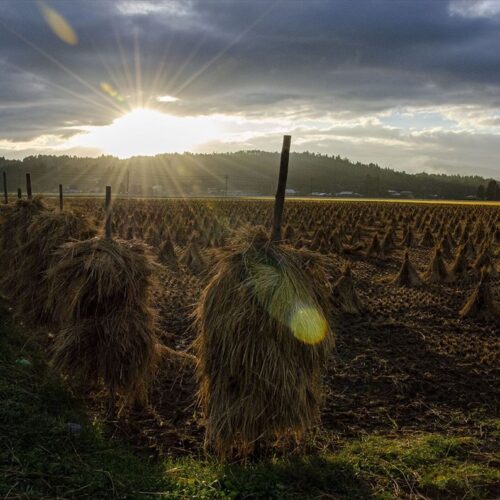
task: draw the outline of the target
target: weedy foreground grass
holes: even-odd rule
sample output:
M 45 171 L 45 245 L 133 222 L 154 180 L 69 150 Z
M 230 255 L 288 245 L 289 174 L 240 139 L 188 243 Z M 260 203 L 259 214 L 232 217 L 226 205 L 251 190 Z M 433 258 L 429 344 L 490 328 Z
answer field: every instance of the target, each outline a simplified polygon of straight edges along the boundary
M 412 497 L 443 498 L 494 498 L 500 496 L 500 457 L 498 453 L 500 437 L 500 421 L 484 422 L 484 438 L 427 434 L 388 436 L 374 435 L 353 441 L 340 442 L 337 453 L 273 459 L 244 464 L 224 464 L 208 457 L 160 458 L 148 457 L 144 451 L 131 449 L 125 442 L 107 435 L 105 425 L 89 420 L 83 408 L 73 397 L 69 389 L 47 362 L 46 353 L 23 331 L 14 325 L 4 304 L 0 304 L 0 498 L 300 498 L 408 498 Z

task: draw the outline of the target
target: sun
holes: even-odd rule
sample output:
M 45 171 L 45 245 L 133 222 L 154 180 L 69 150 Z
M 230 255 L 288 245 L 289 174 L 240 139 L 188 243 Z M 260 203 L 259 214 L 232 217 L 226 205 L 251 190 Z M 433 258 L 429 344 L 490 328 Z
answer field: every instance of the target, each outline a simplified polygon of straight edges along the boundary
M 157 155 L 155 154 L 192 151 L 199 146 L 216 138 L 218 129 L 216 121 L 207 116 L 183 117 L 166 114 L 154 109 L 146 108 L 137 108 L 114 120 L 111 124 L 102 126 L 88 126 L 83 128 L 83 133 L 77 135 L 73 141 L 74 145 L 98 149 L 104 153 L 123 158 L 142 155 Z

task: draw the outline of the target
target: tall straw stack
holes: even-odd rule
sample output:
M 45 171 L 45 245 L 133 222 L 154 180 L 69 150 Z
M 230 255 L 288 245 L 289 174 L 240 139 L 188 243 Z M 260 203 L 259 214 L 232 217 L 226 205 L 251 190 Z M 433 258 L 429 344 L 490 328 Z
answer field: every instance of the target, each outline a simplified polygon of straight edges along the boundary
M 226 250 L 218 250 L 218 263 L 213 277 L 204 291 L 195 314 L 199 333 L 196 343 L 199 358 L 198 375 L 200 385 L 199 394 L 206 417 L 207 444 L 212 445 L 220 455 L 225 456 L 234 452 L 244 455 L 250 453 L 257 442 L 265 442 L 293 433 L 300 435 L 317 422 L 321 397 L 320 380 L 321 369 L 333 344 L 333 337 L 327 321 L 328 297 L 323 257 L 306 250 L 298 250 L 290 246 L 272 243 L 262 227 L 240 230 Z
M 48 282 L 46 273 L 54 261 L 54 254 L 61 245 L 70 241 L 88 239 L 96 234 L 96 229 L 88 220 L 72 212 L 61 212 L 43 211 L 34 217 L 27 230 L 26 241 L 18 250 L 19 258 L 19 266 L 16 270 L 14 283 L 10 290 L 10 295 L 15 301 L 17 311 L 25 321 L 32 323 L 44 323 L 48 321 L 51 315 L 47 308 L 46 299 L 48 295 Z
M 17 200 L 15 204 L 7 206 L 0 214 L 0 259 L 4 272 L 0 279 L 0 286 L 4 289 L 9 290 L 16 285 L 17 279 L 17 269 L 22 266 L 24 255 L 20 250 L 26 243 L 29 238 L 29 233 L 28 229 L 35 216 L 49 210 L 41 198 L 37 197 L 31 200 Z
M 146 388 L 156 365 L 157 352 L 154 314 L 151 308 L 154 265 L 144 246 L 111 239 L 95 238 L 86 241 L 66 243 L 56 252 L 56 263 L 49 271 L 49 300 L 55 318 L 62 327 L 55 339 L 53 357 L 56 367 L 69 374 L 76 376 L 82 383 L 93 384 L 101 380 L 114 398 L 115 394 L 120 393 L 132 399 L 145 400 Z

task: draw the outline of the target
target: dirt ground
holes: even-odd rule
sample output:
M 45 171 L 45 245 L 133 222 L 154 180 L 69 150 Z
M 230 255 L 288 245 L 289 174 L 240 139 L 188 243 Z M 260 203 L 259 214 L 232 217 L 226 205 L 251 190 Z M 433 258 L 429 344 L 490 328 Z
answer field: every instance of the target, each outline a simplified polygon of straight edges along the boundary
M 324 376 L 325 394 L 320 430 L 316 433 L 313 446 L 331 448 L 345 438 L 381 432 L 433 431 L 481 436 L 483 422 L 499 416 L 500 388 L 500 319 L 461 319 L 458 312 L 478 284 L 478 277 L 472 272 L 452 284 L 427 284 L 416 287 L 398 286 L 387 282 L 399 271 L 406 247 L 399 242 L 389 256 L 366 256 L 365 252 L 375 232 L 382 234 L 380 220 L 368 220 L 363 223 L 362 250 L 352 254 L 326 253 L 331 262 L 330 283 L 335 281 L 346 262 L 350 262 L 355 289 L 364 308 L 360 315 L 343 314 L 333 305 L 331 323 L 337 342 Z M 153 387 L 150 412 L 124 412 L 115 422 L 116 431 L 142 447 L 149 447 L 152 453 L 173 454 L 198 453 L 203 447 L 203 429 L 200 409 L 197 403 L 193 363 L 164 361 Z M 175 273 L 163 267 L 159 274 L 159 286 L 155 295 L 159 326 L 164 344 L 175 349 L 189 352 L 196 333 L 193 326 L 193 311 L 213 264 L 213 248 L 201 248 L 208 272 L 193 274 L 183 266 Z M 415 243 L 409 247 L 410 260 L 420 274 L 427 270 L 433 250 Z M 500 275 L 497 270 L 499 244 L 493 244 L 494 262 L 489 284 L 496 300 L 500 301 Z M 103 395 L 92 395 L 88 402 L 97 413 L 104 408 Z M 306 246 L 310 245 L 315 233 L 314 222 L 311 229 L 300 235 Z M 498 223 L 498 208 L 489 207 L 486 216 Z M 397 241 L 403 239 L 403 224 L 398 224 L 395 235 Z M 175 242 L 176 253 L 180 256 L 186 247 Z M 454 206 L 447 206 L 444 210 L 455 211 Z M 259 214 L 264 220 L 267 212 Z

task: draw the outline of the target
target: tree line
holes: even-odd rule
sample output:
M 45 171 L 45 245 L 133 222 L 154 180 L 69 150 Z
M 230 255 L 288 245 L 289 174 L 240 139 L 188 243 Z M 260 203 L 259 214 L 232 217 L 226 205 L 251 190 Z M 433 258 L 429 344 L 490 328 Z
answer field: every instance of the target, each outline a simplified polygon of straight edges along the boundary
M 477 198 L 481 200 L 496 201 L 500 201 L 500 186 L 495 180 L 491 179 L 487 184 L 486 187 L 482 184 L 479 185 L 477 189 Z
M 275 191 L 279 161 L 279 153 L 256 151 L 242 151 L 231 153 L 193 154 L 164 154 L 151 157 L 137 157 L 122 159 L 105 155 L 95 158 L 88 157 L 40 155 L 26 157 L 22 160 L 10 160 L 0 157 L 0 170 L 7 172 L 9 188 L 11 192 L 24 185 L 25 172 L 31 172 L 35 192 L 56 192 L 59 183 L 75 191 L 86 192 L 102 192 L 105 185 L 111 184 L 116 192 L 127 192 L 144 196 L 156 194 L 167 195 L 273 195 Z M 386 197 L 397 196 L 421 198 L 462 199 L 475 197 L 490 200 L 499 199 L 498 183 L 493 179 L 485 179 L 479 176 L 469 176 L 421 173 L 413 174 L 382 167 L 373 163 L 365 164 L 336 156 L 305 152 L 291 154 L 288 187 L 298 195 L 306 196 L 315 193 L 335 194 L 341 192 L 348 192 L 367 197 Z

